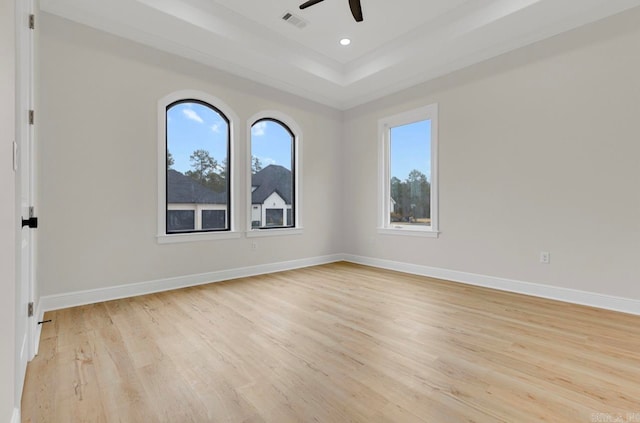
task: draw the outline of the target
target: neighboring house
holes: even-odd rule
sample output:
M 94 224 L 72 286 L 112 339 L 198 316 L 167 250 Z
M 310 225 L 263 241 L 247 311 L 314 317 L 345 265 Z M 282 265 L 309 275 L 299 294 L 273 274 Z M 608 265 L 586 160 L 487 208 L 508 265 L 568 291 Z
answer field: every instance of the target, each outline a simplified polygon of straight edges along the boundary
M 227 225 L 226 219 L 228 198 L 225 192 L 216 192 L 178 171 L 169 168 L 167 175 L 167 232 L 177 232 L 212 229 L 225 229 Z M 278 165 L 270 165 L 252 175 L 252 197 L 251 224 L 252 228 L 280 226 L 290 226 L 294 224 L 292 211 L 293 189 L 292 174 L 290 170 Z
M 226 219 L 227 201 L 227 196 L 225 192 L 218 193 L 202 185 L 193 179 L 173 169 L 169 169 L 167 173 L 167 232 L 188 231 L 207 229 L 225 229 L 227 225 Z
M 292 226 L 295 224 L 292 210 L 293 194 L 293 179 L 291 171 L 279 165 L 270 165 L 252 175 L 252 197 L 251 224 L 252 228 L 276 226 Z

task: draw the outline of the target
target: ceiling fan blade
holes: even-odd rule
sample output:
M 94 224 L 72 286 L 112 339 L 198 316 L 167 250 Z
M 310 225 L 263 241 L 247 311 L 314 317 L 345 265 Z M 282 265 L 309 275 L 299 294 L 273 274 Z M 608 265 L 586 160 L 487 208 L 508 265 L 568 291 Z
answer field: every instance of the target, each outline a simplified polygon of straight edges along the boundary
M 357 22 L 362 22 L 363 20 L 363 15 L 360 0 L 349 0 L 349 4 L 351 9 L 352 14 L 354 18 Z
M 298 7 L 302 10 L 314 5 L 323 1 L 325 0 L 310 0 L 308 1 L 307 1 Z

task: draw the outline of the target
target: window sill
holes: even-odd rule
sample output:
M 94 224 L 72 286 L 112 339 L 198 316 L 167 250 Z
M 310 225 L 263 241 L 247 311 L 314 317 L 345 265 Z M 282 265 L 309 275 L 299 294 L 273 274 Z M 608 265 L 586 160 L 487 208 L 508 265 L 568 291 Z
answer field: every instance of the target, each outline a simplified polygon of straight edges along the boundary
M 242 237 L 241 232 L 228 231 L 223 232 L 192 233 L 184 234 L 162 234 L 157 236 L 157 240 L 158 244 L 182 243 L 187 242 L 212 241 L 230 239 L 238 239 Z
M 378 228 L 378 233 L 385 235 L 411 236 L 416 237 L 435 238 L 439 237 L 440 232 L 436 230 L 431 230 L 412 228 Z
M 278 236 L 297 235 L 301 235 L 303 232 L 303 228 L 281 228 L 279 229 L 276 228 L 272 229 L 263 229 L 251 230 L 246 232 L 246 237 L 248 238 L 261 237 Z

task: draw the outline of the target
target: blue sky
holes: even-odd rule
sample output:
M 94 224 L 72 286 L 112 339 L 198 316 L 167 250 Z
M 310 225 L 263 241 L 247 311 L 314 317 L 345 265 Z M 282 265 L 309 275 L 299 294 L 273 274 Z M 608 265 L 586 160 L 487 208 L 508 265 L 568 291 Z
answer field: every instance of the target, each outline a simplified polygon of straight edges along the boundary
M 173 168 L 183 173 L 190 169 L 189 157 L 196 149 L 206 149 L 220 164 L 226 157 L 226 144 L 228 125 L 220 115 L 210 108 L 198 103 L 180 103 L 169 109 L 167 113 L 167 131 L 168 148 L 174 159 Z M 258 157 L 264 167 L 270 164 L 278 164 L 291 170 L 291 135 L 280 125 L 271 121 L 260 121 L 252 129 L 252 155 Z
M 292 138 L 288 131 L 281 125 L 272 121 L 260 121 L 253 126 L 251 142 L 252 146 L 252 156 L 258 157 L 264 167 L 270 164 L 276 164 L 291 170 L 292 153 L 291 146 Z
M 426 120 L 391 128 L 390 157 L 390 174 L 402 180 L 406 180 L 412 169 L 416 169 L 427 175 L 427 180 L 431 181 L 431 120 Z
M 184 172 L 190 169 L 189 157 L 195 150 L 202 149 L 209 151 L 211 156 L 221 163 L 226 158 L 228 125 L 220 115 L 210 108 L 197 103 L 180 103 L 169 109 L 167 113 L 167 135 L 168 149 L 174 159 L 173 169 Z
M 189 155 L 197 149 L 206 149 L 220 164 L 226 157 L 226 141 L 228 125 L 216 111 L 198 103 L 181 103 L 172 107 L 167 114 L 168 149 L 172 154 L 175 162 L 173 168 L 183 173 L 190 169 Z M 431 121 L 427 120 L 391 128 L 390 167 L 391 175 L 405 181 L 412 169 L 419 169 L 430 181 L 431 153 L 430 149 L 431 139 Z M 252 155 L 258 157 L 264 167 L 270 164 L 278 164 L 291 170 L 291 137 L 284 127 L 272 121 L 260 121 L 252 127 Z

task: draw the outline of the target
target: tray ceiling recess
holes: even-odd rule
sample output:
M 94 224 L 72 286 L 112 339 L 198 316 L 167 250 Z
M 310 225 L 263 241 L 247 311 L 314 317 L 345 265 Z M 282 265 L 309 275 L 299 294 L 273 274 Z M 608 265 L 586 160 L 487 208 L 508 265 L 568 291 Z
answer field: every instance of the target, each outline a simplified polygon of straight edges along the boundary
M 41 10 L 147 45 L 343 110 L 353 107 L 515 49 L 640 5 L 640 0 L 404 0 L 400 3 L 386 0 L 361 0 L 364 20 L 356 23 L 351 12 L 349 0 L 325 0 L 303 10 L 299 9 L 301 0 L 40 0 Z M 351 44 L 342 46 L 340 39 L 351 39 Z

